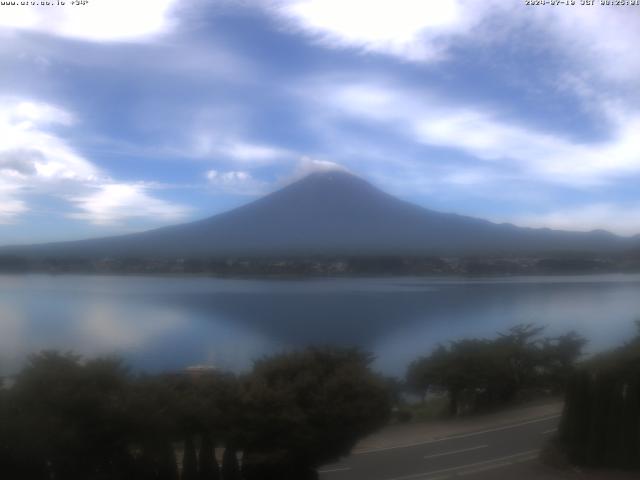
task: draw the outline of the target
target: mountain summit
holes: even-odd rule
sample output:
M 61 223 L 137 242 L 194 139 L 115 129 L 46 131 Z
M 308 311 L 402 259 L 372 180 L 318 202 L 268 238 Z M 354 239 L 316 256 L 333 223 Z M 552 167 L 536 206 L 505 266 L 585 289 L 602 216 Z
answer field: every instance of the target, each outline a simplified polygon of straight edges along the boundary
M 489 253 L 534 253 L 554 251 L 586 251 L 611 252 L 628 246 L 631 241 L 606 232 L 569 232 L 523 228 L 508 224 L 496 224 L 485 220 L 433 211 L 398 199 L 382 191 L 360 178 L 344 171 L 326 171 L 311 174 L 294 183 L 249 204 L 203 220 L 129 235 L 97 239 L 9 248 L 5 247 L 3 251 L 27 255 L 71 257 L 156 256 L 244 256 L 338 254 L 399 255 Z

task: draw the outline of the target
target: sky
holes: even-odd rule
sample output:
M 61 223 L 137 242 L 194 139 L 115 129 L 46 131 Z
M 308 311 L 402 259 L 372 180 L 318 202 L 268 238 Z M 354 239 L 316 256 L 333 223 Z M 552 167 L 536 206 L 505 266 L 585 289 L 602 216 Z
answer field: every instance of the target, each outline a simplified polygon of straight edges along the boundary
M 203 218 L 252 201 L 308 173 L 340 166 L 401 198 L 429 208 L 529 226 L 579 230 L 606 229 L 622 235 L 640 234 L 640 54 L 640 6 L 591 5 L 529 6 L 518 0 L 94 0 L 79 2 L 53 0 L 50 5 L 0 5 L 0 244 L 31 243 L 118 234 Z

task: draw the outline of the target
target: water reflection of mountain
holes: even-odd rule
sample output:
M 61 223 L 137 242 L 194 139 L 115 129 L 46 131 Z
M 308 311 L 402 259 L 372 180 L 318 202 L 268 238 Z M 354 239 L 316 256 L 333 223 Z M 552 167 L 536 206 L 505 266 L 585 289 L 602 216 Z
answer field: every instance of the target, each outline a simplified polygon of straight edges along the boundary
M 274 292 L 262 293 L 232 293 L 205 295 L 183 295 L 173 300 L 232 322 L 238 322 L 287 344 L 324 343 L 346 345 L 369 345 L 392 330 L 406 328 L 416 321 L 424 321 L 426 317 L 437 317 L 437 312 L 456 307 L 455 295 L 445 292 L 426 291 L 422 292 L 362 292 L 302 293 L 291 294 Z
M 639 276 L 525 277 L 465 280 L 461 279 L 319 279 L 303 281 L 265 281 L 201 278 L 74 276 L 36 276 L 0 276 L 0 308 L 6 318 L 0 322 L 0 357 L 5 367 L 34 351 L 45 348 L 72 350 L 87 356 L 115 353 L 122 356 L 135 367 L 150 370 L 181 368 L 193 364 L 208 363 L 235 370 L 246 369 L 256 357 L 286 348 L 315 344 L 359 346 L 377 355 L 379 368 L 388 373 L 401 373 L 410 361 L 427 352 L 436 344 L 465 336 L 490 337 L 517 323 L 534 322 L 548 326 L 551 335 L 575 328 L 591 340 L 589 348 L 595 350 L 621 343 L 634 328 L 633 321 L 640 311 Z
M 413 284 L 405 286 L 387 284 L 387 289 L 364 289 L 352 290 L 349 283 L 343 284 L 344 288 L 317 292 L 312 286 L 289 293 L 284 287 L 272 289 L 268 286 L 262 291 L 211 293 L 181 293 L 175 296 L 165 295 L 163 300 L 177 306 L 198 310 L 201 315 L 209 315 L 219 321 L 231 322 L 270 338 L 275 342 L 293 346 L 311 344 L 356 345 L 368 348 L 382 344 L 390 337 L 419 335 L 425 346 L 440 341 L 451 339 L 466 331 L 489 336 L 518 322 L 533 322 L 550 325 L 553 331 L 583 325 L 587 329 L 592 326 L 593 320 L 602 321 L 599 317 L 607 314 L 602 309 L 613 311 L 615 303 L 621 308 L 632 308 L 634 284 L 576 282 L 559 284 L 553 283 L 489 283 L 457 283 L 423 286 Z

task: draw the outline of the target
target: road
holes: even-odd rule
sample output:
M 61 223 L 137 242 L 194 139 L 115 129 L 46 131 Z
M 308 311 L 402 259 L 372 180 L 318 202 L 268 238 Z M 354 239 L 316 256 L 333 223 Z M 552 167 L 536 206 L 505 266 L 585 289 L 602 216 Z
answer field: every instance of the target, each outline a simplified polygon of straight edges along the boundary
M 399 447 L 393 447 L 362 452 L 352 455 L 339 463 L 320 468 L 320 480 L 438 480 L 465 475 L 471 479 L 484 478 L 490 472 L 494 473 L 486 478 L 504 478 L 499 472 L 513 470 L 515 465 L 533 462 L 537 457 L 544 443 L 556 429 L 559 418 L 558 414 L 502 426 Z

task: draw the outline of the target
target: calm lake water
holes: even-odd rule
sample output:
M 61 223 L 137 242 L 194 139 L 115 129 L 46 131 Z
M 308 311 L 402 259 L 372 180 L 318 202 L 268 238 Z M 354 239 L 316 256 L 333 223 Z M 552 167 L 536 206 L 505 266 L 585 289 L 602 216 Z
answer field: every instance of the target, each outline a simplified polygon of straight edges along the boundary
M 45 349 L 71 350 L 87 356 L 117 353 L 138 369 L 150 371 L 181 368 L 196 364 L 211 364 L 223 369 L 241 371 L 250 367 L 252 360 L 263 355 L 307 345 L 357 345 L 377 355 L 375 367 L 386 374 L 402 374 L 410 361 L 427 352 L 436 344 L 465 336 L 491 336 L 517 323 L 530 322 L 547 325 L 549 335 L 575 329 L 590 339 L 590 350 L 596 351 L 622 342 L 635 332 L 633 320 L 640 317 L 640 275 L 617 275 L 470 279 L 410 278 L 274 280 L 249 280 L 181 277 L 153 277 L 0 275 L 0 373 L 14 372 L 29 353 Z

